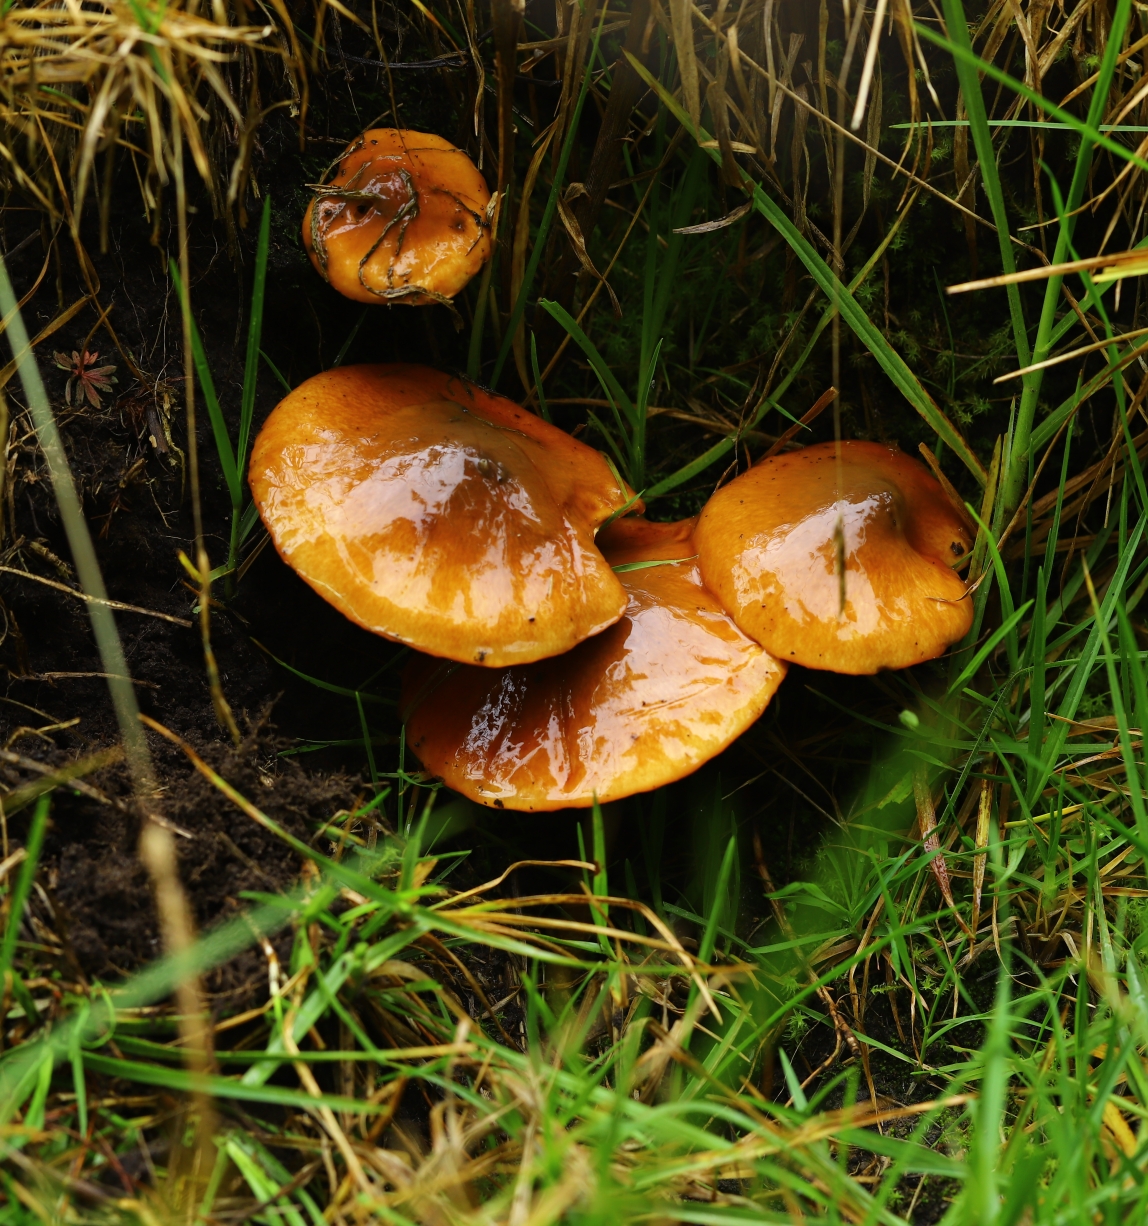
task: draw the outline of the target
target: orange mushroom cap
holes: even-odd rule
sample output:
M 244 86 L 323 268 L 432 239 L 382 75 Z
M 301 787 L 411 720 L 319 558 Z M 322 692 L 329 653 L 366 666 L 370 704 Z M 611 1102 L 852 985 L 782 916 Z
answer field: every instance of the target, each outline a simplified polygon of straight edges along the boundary
M 626 592 L 593 542 L 597 528 L 630 498 L 599 453 L 515 405 L 464 380 L 425 367 L 398 365 L 338 367 L 309 379 L 287 396 L 268 417 L 252 448 L 249 480 L 258 510 L 283 560 L 339 610 L 367 629 L 434 655 L 495 667 L 559 654 L 618 620 L 626 606 Z
M 727 746 L 762 714 L 785 674 L 785 667 L 742 633 L 703 585 L 694 560 L 621 571 L 629 600 L 623 619 L 561 657 L 493 672 L 415 657 L 404 672 L 402 704 L 409 744 L 426 767 L 450 787 L 482 804 L 519 810 L 552 810 L 614 800 L 661 786 L 691 773 Z M 690 559 L 692 520 L 670 526 L 623 518 L 602 531 L 598 542 L 613 565 L 668 559 Z
M 695 534 L 702 576 L 745 632 L 779 658 L 808 667 L 858 675 L 905 667 L 936 657 L 968 632 L 974 616 L 964 583 L 951 566 L 970 549 L 970 533 L 934 477 L 919 463 L 894 448 L 863 440 L 840 444 L 820 444 L 765 460 L 718 491 L 703 509 Z M 838 523 L 843 528 L 844 608 L 838 562 Z
M 304 245 L 316 269 L 343 295 L 361 302 L 392 302 L 421 305 L 449 300 L 458 293 L 491 255 L 491 195 L 482 176 L 467 154 L 439 136 L 400 129 L 380 128 L 366 131 L 347 148 L 331 183 L 316 188 L 317 196 L 308 207 L 303 224 Z

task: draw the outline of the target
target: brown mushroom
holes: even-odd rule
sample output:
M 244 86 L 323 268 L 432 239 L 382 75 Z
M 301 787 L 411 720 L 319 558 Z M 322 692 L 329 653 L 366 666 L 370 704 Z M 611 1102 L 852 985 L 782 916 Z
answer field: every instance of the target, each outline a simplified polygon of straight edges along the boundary
M 319 593 L 364 628 L 435 655 L 495 667 L 557 655 L 618 620 L 626 606 L 626 592 L 593 542 L 598 527 L 631 498 L 599 453 L 515 405 L 466 381 L 421 366 L 397 365 L 340 367 L 308 379 L 283 400 L 268 418 L 253 446 L 249 478 L 256 505 L 281 556 Z
M 619 573 L 630 599 L 623 619 L 563 656 L 495 672 L 415 657 L 404 672 L 402 704 L 409 744 L 427 769 L 457 791 L 485 805 L 520 810 L 552 810 L 620 799 L 683 778 L 721 751 L 761 715 L 782 680 L 786 668 L 743 634 L 701 583 L 690 535 L 694 520 L 662 526 L 638 518 L 617 520 L 599 535 L 599 545 Z
M 921 464 L 894 448 L 862 440 L 816 445 L 765 460 L 718 491 L 702 511 L 695 534 L 702 576 L 744 632 L 780 659 L 810 667 L 857 675 L 905 667 L 936 657 L 969 631 L 973 615 L 965 584 L 953 567 L 970 549 L 970 533 L 934 477 Z
M 367 130 L 348 147 L 331 182 L 314 188 L 317 194 L 307 210 L 303 225 L 304 245 L 316 268 L 341 294 L 359 301 L 420 305 L 451 300 L 492 254 L 491 225 L 493 202 L 485 181 L 467 154 L 439 136 L 400 129 L 382 128 Z

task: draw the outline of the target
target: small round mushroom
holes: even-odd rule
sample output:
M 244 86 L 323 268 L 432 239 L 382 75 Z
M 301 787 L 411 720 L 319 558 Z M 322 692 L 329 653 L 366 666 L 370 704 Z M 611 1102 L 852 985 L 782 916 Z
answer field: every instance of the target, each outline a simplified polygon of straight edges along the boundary
M 407 741 L 428 771 L 443 778 L 448 786 L 483 805 L 520 810 L 547 810 L 587 806 L 650 790 L 688 775 L 725 748 L 762 714 L 785 674 L 785 667 L 742 633 L 701 582 L 690 537 L 694 520 L 665 526 L 636 518 L 617 520 L 599 535 L 599 545 L 619 573 L 628 595 L 626 614 L 618 623 L 561 657 L 495 672 L 415 657 L 404 672 L 401 704 L 407 725 Z
M 304 246 L 317 270 L 342 294 L 359 302 L 422 305 L 451 300 L 492 255 L 491 222 L 493 202 L 483 177 L 466 153 L 436 135 L 391 128 L 367 130 L 348 147 L 331 182 L 314 188 L 317 195 L 308 208 L 303 223 Z
M 777 657 L 807 667 L 857 675 L 905 667 L 934 658 L 969 631 L 973 614 L 966 586 L 953 567 L 970 550 L 970 535 L 940 486 L 924 466 L 894 448 L 866 441 L 845 442 L 820 444 L 765 460 L 718 491 L 703 510 L 695 534 L 702 576 L 744 632 Z
M 280 556 L 316 591 L 364 628 L 437 656 L 495 667 L 557 655 L 618 620 L 626 606 L 626 592 L 593 542 L 597 529 L 631 497 L 599 453 L 508 401 L 459 378 L 416 365 L 338 367 L 303 382 L 274 409 L 253 445 L 249 478 L 255 502 Z

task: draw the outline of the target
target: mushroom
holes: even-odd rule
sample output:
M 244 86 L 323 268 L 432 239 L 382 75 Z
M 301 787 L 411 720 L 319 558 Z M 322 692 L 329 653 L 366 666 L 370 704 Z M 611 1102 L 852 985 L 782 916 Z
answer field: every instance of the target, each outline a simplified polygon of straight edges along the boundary
M 702 577 L 744 632 L 778 658 L 812 668 L 857 675 L 905 667 L 936 657 L 968 632 L 974 615 L 964 582 L 953 568 L 970 550 L 970 533 L 935 478 L 920 464 L 895 448 L 862 440 L 816 445 L 765 460 L 715 493 L 700 514 L 695 537 Z
M 562 657 L 494 672 L 414 657 L 403 674 L 401 706 L 407 726 L 407 741 L 427 769 L 453 789 L 484 805 L 520 810 L 551 810 L 616 800 L 687 776 L 726 747 L 762 714 L 784 676 L 786 668 L 743 634 L 702 584 L 690 537 L 694 520 L 664 526 L 635 518 L 615 521 L 599 535 L 599 545 L 620 574 L 629 599 L 623 619 Z
M 367 629 L 434 655 L 493 667 L 535 660 L 563 652 L 618 620 L 626 606 L 626 592 L 593 542 L 597 528 L 632 498 L 599 453 L 505 399 L 465 380 L 420 366 L 398 364 L 334 368 L 304 382 L 276 406 L 253 445 L 249 479 L 256 505 L 281 557 L 334 607 Z
M 450 301 L 492 255 L 491 220 L 495 204 L 482 176 L 466 153 L 436 135 L 383 127 L 364 132 L 346 149 L 330 184 L 312 186 L 317 195 L 308 207 L 303 224 L 304 245 L 316 269 L 338 292 L 358 301 L 420 305 Z

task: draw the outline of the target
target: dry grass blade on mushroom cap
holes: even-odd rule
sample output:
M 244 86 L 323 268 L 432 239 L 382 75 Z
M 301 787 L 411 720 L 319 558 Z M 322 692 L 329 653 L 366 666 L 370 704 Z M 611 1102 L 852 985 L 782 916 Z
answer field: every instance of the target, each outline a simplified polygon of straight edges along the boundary
M 498 202 L 465 152 L 438 136 L 402 129 L 378 128 L 365 131 L 343 153 L 331 183 L 311 186 L 316 195 L 303 218 L 303 243 L 316 269 L 339 292 L 360 302 L 415 305 L 448 304 L 492 255 L 491 223 Z

